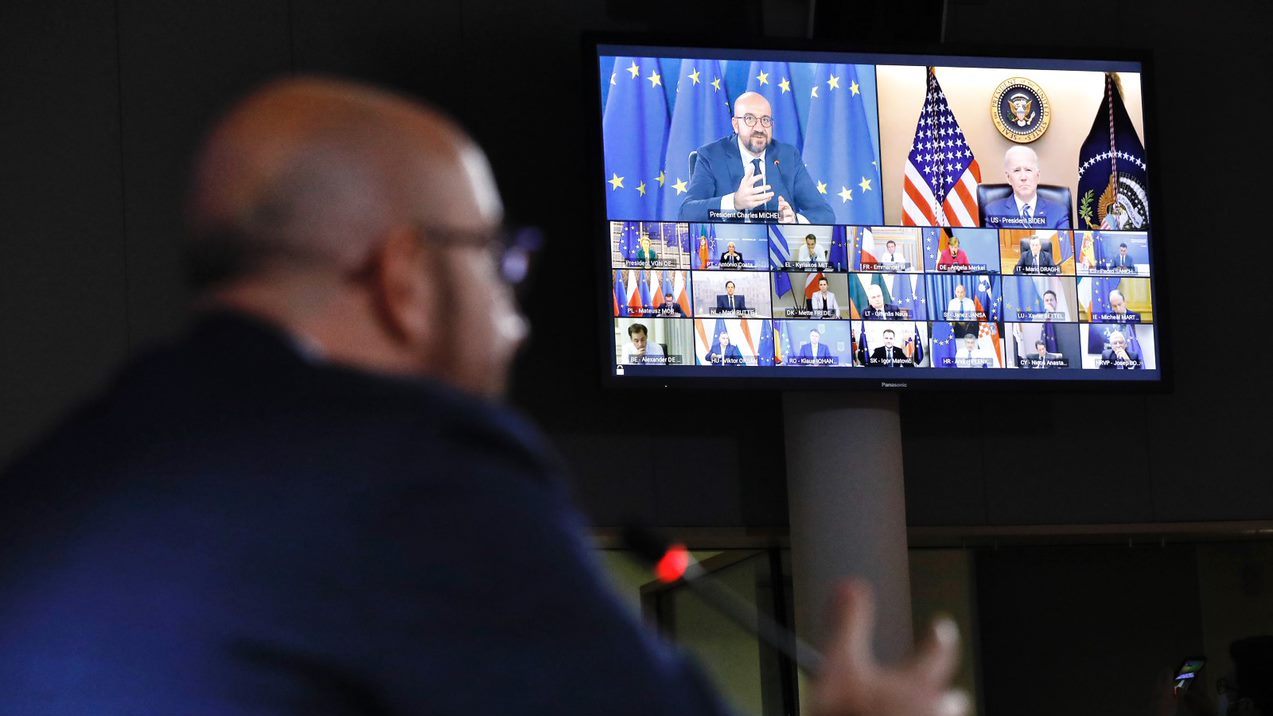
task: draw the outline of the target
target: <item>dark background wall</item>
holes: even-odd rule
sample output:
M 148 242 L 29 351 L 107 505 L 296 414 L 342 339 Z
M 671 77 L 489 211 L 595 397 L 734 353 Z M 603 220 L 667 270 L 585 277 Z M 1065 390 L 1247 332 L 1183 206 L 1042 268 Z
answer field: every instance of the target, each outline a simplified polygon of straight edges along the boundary
M 597 232 L 588 201 L 595 170 L 587 165 L 584 141 L 596 116 L 584 114 L 579 40 L 582 30 L 678 31 L 702 37 L 799 36 L 807 23 L 807 4 L 785 0 L 674 2 L 448 0 L 444 1 L 230 0 L 204 4 L 133 0 L 10 0 L 0 7 L 0 446 L 1 460 L 104 380 L 126 355 L 177 331 L 187 318 L 180 268 L 180 206 L 189 159 L 202 132 L 228 101 L 267 78 L 291 72 L 331 72 L 389 85 L 448 107 L 488 149 L 513 220 L 543 226 L 551 239 L 527 307 L 538 331 L 518 374 L 516 401 L 547 427 L 576 468 L 580 496 L 602 526 L 633 516 L 672 526 L 783 528 L 786 518 L 779 394 L 682 393 L 662 395 L 602 392 L 595 360 L 579 357 L 598 342 L 589 309 L 567 318 L 548 303 L 568 287 L 590 286 Z M 1145 112 L 1157 120 L 1158 178 L 1164 191 L 1154 209 L 1170 276 L 1168 322 L 1177 387 L 1167 396 L 913 394 L 902 399 L 909 523 L 917 527 L 1260 519 L 1273 516 L 1273 492 L 1267 486 L 1270 445 L 1258 419 L 1270 385 L 1259 358 L 1267 344 L 1259 318 L 1229 310 L 1266 304 L 1259 238 L 1271 151 L 1260 118 L 1269 105 L 1269 7 L 1263 3 L 1209 3 L 1206 12 L 1168 12 L 1149 2 L 1009 3 L 997 0 L 819 5 L 817 35 L 849 41 L 934 41 L 944 21 L 948 41 L 1153 48 L 1158 70 L 1157 102 Z M 1241 257 L 1203 265 L 1197 257 Z

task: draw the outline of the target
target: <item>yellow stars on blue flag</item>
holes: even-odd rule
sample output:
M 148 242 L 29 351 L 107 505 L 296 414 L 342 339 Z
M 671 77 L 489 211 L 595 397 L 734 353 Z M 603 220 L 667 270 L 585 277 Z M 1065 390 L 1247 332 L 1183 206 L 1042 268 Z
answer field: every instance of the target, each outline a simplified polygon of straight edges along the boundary
M 779 84 L 782 93 L 786 93 L 791 91 L 791 84 L 789 80 L 785 76 Z
M 811 94 L 811 99 L 814 98 L 818 98 L 818 87 L 819 86 L 815 85 L 812 87 Z
M 827 81 L 830 90 L 832 90 L 840 88 L 839 81 L 839 77 L 835 75 L 831 75 Z
M 617 84 L 616 79 L 617 73 L 612 73 L 610 80 L 610 85 L 614 86 L 615 85 Z
M 612 191 L 623 188 L 623 182 L 625 178 L 619 176 L 615 173 L 612 173 L 612 179 L 607 181 L 612 187 Z
M 762 85 L 769 84 L 768 73 L 762 71 L 758 73 L 756 78 L 761 86 Z
M 676 182 L 673 184 L 673 188 L 676 190 L 676 194 L 682 194 L 687 192 L 688 185 L 686 181 L 682 180 L 678 177 Z
M 657 70 L 653 70 L 650 76 L 646 78 L 651 84 L 652 88 L 661 85 L 661 75 L 658 74 Z
M 694 68 L 694 71 L 687 75 L 694 85 L 700 84 L 701 72 Z
M 659 175 L 655 179 L 658 183 L 661 188 L 666 180 L 666 175 L 664 170 L 661 170 Z
M 837 195 L 842 199 L 842 203 L 846 203 L 849 201 L 853 200 L 853 194 L 852 190 L 844 186 L 843 185 L 841 191 Z
M 639 77 L 640 73 L 640 69 L 637 63 L 634 60 L 631 65 L 625 70 L 631 73 L 631 79 L 635 79 Z
M 872 190 L 871 180 L 865 177 L 862 177 L 862 181 L 858 185 L 862 190 L 864 192 Z
M 828 193 L 827 187 L 828 187 L 827 183 L 822 181 L 818 181 L 816 186 L 819 193 L 824 194 L 824 195 Z
M 636 188 L 640 196 L 644 197 L 646 193 L 646 184 L 642 181 Z
M 710 83 L 714 90 L 714 92 L 719 92 L 722 88 L 721 84 L 721 80 L 718 76 Z
M 849 88 L 853 96 L 854 95 L 860 95 L 860 85 L 855 81 L 853 81 Z

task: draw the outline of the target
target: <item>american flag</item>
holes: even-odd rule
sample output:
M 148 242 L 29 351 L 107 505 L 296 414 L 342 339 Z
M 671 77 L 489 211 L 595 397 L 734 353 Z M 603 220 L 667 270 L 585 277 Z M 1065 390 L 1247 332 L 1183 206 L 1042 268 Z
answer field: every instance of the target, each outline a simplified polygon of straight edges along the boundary
M 948 104 L 935 75 L 934 67 L 927 67 L 928 91 L 917 125 L 917 130 L 905 169 L 902 203 L 903 209 L 903 226 L 978 226 L 977 187 L 980 181 L 980 169 Z

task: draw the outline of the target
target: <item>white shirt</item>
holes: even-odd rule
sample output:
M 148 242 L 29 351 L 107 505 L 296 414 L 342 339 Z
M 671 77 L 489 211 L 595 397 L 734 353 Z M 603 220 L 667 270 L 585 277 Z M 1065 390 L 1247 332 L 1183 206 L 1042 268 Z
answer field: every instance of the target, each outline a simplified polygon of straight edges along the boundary
M 838 303 L 834 293 L 828 290 L 824 298 L 823 292 L 816 292 L 811 299 L 811 305 L 814 310 L 820 310 L 839 311 Z
M 627 364 L 637 364 L 636 356 L 641 355 L 633 344 L 630 342 L 624 346 L 623 358 L 623 362 Z M 647 340 L 644 356 L 649 357 L 662 357 L 664 354 L 660 344 Z
M 1030 210 L 1030 216 L 1032 217 L 1036 215 L 1038 210 L 1038 196 L 1037 191 L 1034 199 L 1029 202 Z M 1027 204 L 1014 194 L 1013 196 L 1017 211 L 1017 215 L 1022 217 L 1022 209 Z
M 763 150 L 759 155 L 753 154 L 743 143 L 740 136 L 736 139 L 740 154 L 744 177 L 749 168 L 753 169 L 753 159 L 760 159 L 760 173 L 754 175 L 762 180 L 758 185 L 769 184 L 765 181 L 767 166 L 765 160 L 765 154 Z M 734 193 L 732 192 L 721 197 L 721 212 L 732 212 L 736 210 L 734 202 Z M 796 218 L 796 223 L 805 224 L 809 223 L 808 219 L 797 213 Z
M 826 253 L 820 243 L 815 243 L 811 252 L 806 242 L 802 243 L 798 248 L 795 261 L 803 263 L 810 263 L 814 262 L 827 263 Z
M 975 304 L 972 300 L 965 297 L 964 299 L 956 298 L 950 300 L 947 311 L 951 313 L 959 314 L 950 320 L 976 320 L 976 308 Z
M 985 367 L 996 363 L 995 359 L 991 358 L 978 344 L 970 352 L 962 342 L 955 359 L 957 367 L 970 368 L 968 367 L 976 368 Z

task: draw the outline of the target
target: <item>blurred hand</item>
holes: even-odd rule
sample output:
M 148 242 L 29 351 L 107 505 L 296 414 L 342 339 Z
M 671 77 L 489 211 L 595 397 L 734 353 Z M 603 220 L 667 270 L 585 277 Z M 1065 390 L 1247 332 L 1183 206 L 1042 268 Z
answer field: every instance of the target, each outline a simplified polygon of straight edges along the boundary
M 779 196 L 779 223 L 790 224 L 797 223 L 797 218 L 793 208 L 783 197 Z
M 734 195 L 734 207 L 738 210 L 748 210 L 767 202 L 774 197 L 770 185 L 765 184 L 757 186 L 762 177 L 756 175 L 752 164 L 747 163 L 744 175 Z
M 964 692 L 948 687 L 957 664 L 958 630 L 954 623 L 946 619 L 935 622 L 928 637 L 909 661 L 897 667 L 884 667 L 877 663 L 872 646 L 875 615 L 874 598 L 871 589 L 862 581 L 850 580 L 837 589 L 836 609 L 837 625 L 825 654 L 822 670 L 815 682 L 812 701 L 815 716 L 962 716 L 969 711 L 969 700 Z

